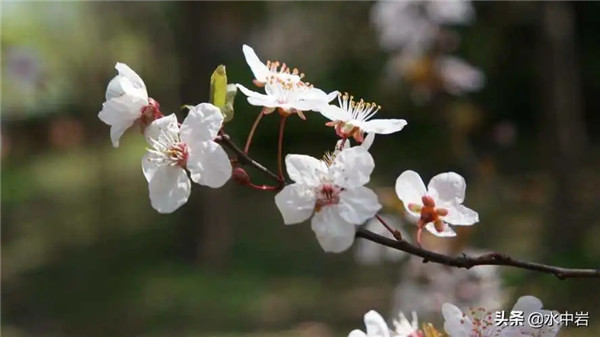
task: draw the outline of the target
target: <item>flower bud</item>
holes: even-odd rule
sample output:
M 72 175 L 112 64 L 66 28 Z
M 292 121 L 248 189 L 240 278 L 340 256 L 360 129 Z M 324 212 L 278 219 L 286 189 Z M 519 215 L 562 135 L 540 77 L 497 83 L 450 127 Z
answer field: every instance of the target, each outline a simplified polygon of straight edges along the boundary
M 250 178 L 246 171 L 243 168 L 239 167 L 234 167 L 232 173 L 232 177 L 234 181 L 241 185 L 248 185 L 250 182 Z

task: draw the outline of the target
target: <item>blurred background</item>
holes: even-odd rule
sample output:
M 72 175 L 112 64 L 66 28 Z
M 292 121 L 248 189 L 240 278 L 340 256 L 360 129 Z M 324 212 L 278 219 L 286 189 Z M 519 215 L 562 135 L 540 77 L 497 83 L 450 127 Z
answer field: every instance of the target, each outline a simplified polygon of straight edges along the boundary
M 2 287 L 2 335 L 11 336 L 344 336 L 352 329 L 363 328 L 362 316 L 371 308 L 390 318 L 413 310 L 442 329 L 440 304 L 447 301 L 463 306 L 510 309 L 518 296 L 529 294 L 539 297 L 548 309 L 589 312 L 589 328 L 564 328 L 559 336 L 600 336 L 600 295 L 598 280 L 558 280 L 552 276 L 508 268 L 484 267 L 465 271 L 429 264 L 358 241 L 344 254 L 324 254 L 308 224 L 284 226 L 270 194 L 242 188 L 231 182 L 218 191 L 194 185 L 189 202 L 173 214 L 161 216 L 151 208 L 140 162 L 146 144 L 135 129 L 127 132 L 118 150 L 111 147 L 108 127 L 97 118 L 117 60 L 128 64 L 144 79 L 150 96 L 158 100 L 164 113 L 180 113 L 179 106 L 208 101 L 210 75 L 217 65 L 226 64 L 229 81 L 251 86 L 252 75 L 243 58 L 241 44 L 250 44 L 262 60 L 280 60 L 306 73 L 306 79 L 325 91 L 340 90 L 382 105 L 381 117 L 406 119 L 409 125 L 399 134 L 377 137 L 372 152 L 377 164 L 370 186 L 377 190 L 389 220 L 413 238 L 414 227 L 402 221 L 402 208 L 391 189 L 399 173 L 410 168 L 419 172 L 426 182 L 437 173 L 453 170 L 467 177 L 467 206 L 479 211 L 481 222 L 452 239 L 426 238 L 426 247 L 447 253 L 501 251 L 522 259 L 573 267 L 600 267 L 600 170 L 600 80 L 600 2 L 470 2 L 450 3 L 394 2 L 16 2 L 1 3 Z M 336 136 L 319 114 L 309 112 L 307 121 L 290 120 L 285 138 L 286 152 L 318 156 L 334 147 Z M 259 160 L 275 168 L 277 118 L 270 116 L 260 125 L 251 153 Z M 242 144 L 258 111 L 238 93 L 235 118 L 226 130 Z M 263 177 L 248 169 L 260 184 Z

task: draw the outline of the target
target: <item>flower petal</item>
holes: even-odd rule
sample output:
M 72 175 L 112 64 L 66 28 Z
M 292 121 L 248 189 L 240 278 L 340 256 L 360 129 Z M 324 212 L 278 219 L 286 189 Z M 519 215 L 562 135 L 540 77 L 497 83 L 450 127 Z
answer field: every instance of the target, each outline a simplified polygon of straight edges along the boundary
M 156 210 L 160 213 L 170 213 L 176 210 L 188 200 L 191 189 L 191 184 L 184 169 L 180 167 L 176 166 L 163 165 L 156 169 L 149 183 L 149 194 L 152 206 Z
M 415 172 L 411 170 L 407 170 L 402 173 L 396 180 L 395 190 L 398 197 L 403 202 L 405 209 L 409 212 L 414 215 L 419 215 L 419 213 L 412 212 L 408 208 L 408 204 L 413 204 L 422 205 L 421 199 L 426 193 L 426 189 L 424 184 L 420 176 Z
M 146 152 L 143 157 L 142 160 L 142 170 L 147 182 L 150 182 L 155 173 L 159 166 L 154 163 L 150 160 L 152 158 L 152 154 L 150 152 Z
M 319 243 L 325 252 L 331 252 L 338 253 L 346 250 L 351 246 L 354 241 L 356 226 L 347 222 L 342 218 L 340 216 L 336 206 L 326 206 L 314 215 L 311 222 L 311 228 L 315 233 Z
M 267 66 L 263 63 L 260 60 L 253 49 L 249 46 L 244 44 L 242 49 L 247 63 L 251 70 L 256 80 L 260 82 L 267 82 L 267 78 L 270 76 L 271 72 Z
M 144 135 L 149 144 L 153 145 L 149 139 L 158 140 L 159 136 L 161 132 L 166 132 L 176 134 L 179 132 L 179 127 L 176 115 L 175 114 L 171 114 L 156 119 L 146 127 L 144 131 Z
M 433 223 L 429 222 L 425 227 L 425 228 L 436 237 L 455 237 L 456 233 L 452 230 L 448 224 L 444 223 L 444 227 L 442 232 L 438 232 L 435 227 Z
M 368 337 L 363 331 L 356 329 L 349 333 L 348 337 Z
M 249 98 L 253 98 L 266 99 L 270 96 L 263 94 L 262 94 L 252 90 L 248 89 L 242 85 L 240 84 L 236 84 L 236 87 L 240 89 L 240 91 Z
M 103 109 L 98 113 L 98 118 L 108 125 L 122 124 L 126 121 L 131 121 L 132 123 L 141 116 L 141 109 L 147 104 L 147 100 L 145 101 L 138 97 L 127 95 L 111 99 L 103 103 Z
M 389 134 L 397 132 L 403 129 L 403 127 L 408 124 L 405 120 L 401 119 L 378 119 L 376 120 L 372 120 L 360 123 L 360 128 L 364 131 L 368 133 Z
M 466 187 L 466 183 L 463 177 L 454 172 L 448 172 L 435 175 L 428 184 L 428 194 L 438 203 L 442 204 L 438 206 L 455 205 L 460 205 L 464 200 Z
M 324 104 L 316 109 L 316 111 L 317 111 L 326 118 L 332 121 L 347 121 L 349 118 L 343 109 L 335 105 Z
M 313 157 L 305 155 L 291 154 L 286 156 L 285 160 L 287 172 L 289 176 L 294 182 L 314 187 L 319 186 L 321 182 L 321 177 L 327 174 L 327 167 L 324 162 Z
M 360 145 L 362 147 L 366 150 L 369 150 L 372 145 L 374 141 L 375 135 L 375 133 L 368 133 L 366 137 L 365 137 L 363 141 Z
M 373 309 L 365 314 L 364 319 L 365 324 L 366 328 L 366 332 L 369 337 L 390 337 L 390 330 L 382 316 Z
M 462 205 L 455 205 L 457 206 L 451 205 L 453 206 L 446 206 L 448 213 L 447 215 L 443 217 L 443 220 L 451 224 L 456 225 L 472 225 L 480 221 L 479 220 L 478 213 Z
M 444 324 L 444 329 L 451 337 L 464 336 L 470 336 L 471 332 L 473 328 L 473 324 L 469 318 L 464 316 L 463 312 L 459 308 L 452 304 L 448 303 L 444 303 L 442 306 L 442 313 L 445 321 Z
M 344 190 L 340 194 L 340 201 L 339 206 L 340 216 L 346 221 L 355 225 L 359 225 L 374 217 L 381 208 L 382 206 L 379 204 L 377 196 L 371 189 L 363 186 Z
M 303 185 L 297 183 L 295 184 L 288 185 L 275 196 L 275 203 L 281 214 L 286 225 L 300 223 L 308 219 L 312 214 L 315 206 L 316 198 L 315 194 L 313 193 Z
M 215 139 L 223 123 L 224 118 L 219 108 L 209 103 L 201 103 L 190 109 L 189 114 L 182 123 L 180 132 L 182 140 L 187 143 L 196 143 L 200 142 L 211 141 Z
M 125 64 L 121 63 L 117 63 L 115 67 L 118 70 L 119 74 L 112 79 L 107 86 L 106 97 L 107 101 L 114 98 L 117 98 L 124 95 L 130 95 L 138 97 L 147 101 L 148 96 L 146 87 L 142 79 L 130 68 Z
M 372 156 L 363 148 L 359 146 L 356 146 L 340 152 L 335 158 L 329 169 L 330 174 L 333 178 L 336 185 L 346 188 L 352 188 L 364 185 L 369 182 L 371 174 L 375 166 Z
M 110 135 L 113 146 L 113 147 L 117 148 L 119 145 L 119 141 L 121 137 L 128 128 L 132 126 L 134 122 L 125 122 L 121 124 L 113 124 L 110 129 Z
M 529 295 L 523 296 L 519 298 L 513 307 L 511 311 L 522 311 L 526 313 L 530 313 L 541 310 L 543 306 L 541 300 L 534 296 Z
M 221 145 L 213 141 L 204 141 L 206 142 L 187 143 L 189 154 L 187 162 L 187 168 L 190 172 L 191 179 L 196 183 L 213 188 L 218 188 L 222 186 L 231 178 L 232 172 L 232 168 L 231 163 L 227 154 Z
M 146 88 L 145 84 L 139 75 L 128 66 L 127 64 L 123 63 L 117 62 L 115 66 L 115 68 L 119 73 L 119 75 L 123 76 L 130 80 L 133 85 L 137 88 L 141 89 L 146 90 Z

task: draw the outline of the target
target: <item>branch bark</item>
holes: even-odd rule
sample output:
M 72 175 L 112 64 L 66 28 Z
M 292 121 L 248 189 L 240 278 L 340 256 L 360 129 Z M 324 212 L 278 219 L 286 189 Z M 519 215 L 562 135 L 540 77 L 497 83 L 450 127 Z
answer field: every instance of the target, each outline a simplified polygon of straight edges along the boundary
M 464 254 L 456 257 L 437 253 L 414 245 L 402 239 L 390 239 L 361 228 L 357 230 L 356 237 L 364 239 L 423 258 L 423 263 L 432 262 L 454 267 L 469 269 L 476 266 L 487 265 L 509 266 L 522 269 L 545 273 L 554 274 L 558 279 L 577 278 L 600 278 L 600 269 L 580 269 L 566 268 L 518 260 L 507 255 L 495 252 L 475 257 L 468 256 Z M 238 157 L 238 162 L 243 165 L 248 165 L 253 167 L 282 186 L 286 183 L 279 178 L 276 174 L 252 158 L 231 141 L 229 135 L 222 133 L 216 141 L 232 150 Z
M 433 262 L 449 266 L 469 269 L 476 266 L 485 265 L 490 265 L 509 266 L 534 271 L 553 274 L 559 279 L 574 278 L 600 278 L 600 269 L 577 269 L 565 268 L 532 262 L 521 261 L 500 253 L 490 253 L 475 257 L 464 255 L 455 257 L 437 253 L 414 245 L 404 240 L 395 240 L 382 236 L 361 228 L 357 230 L 356 237 L 361 238 L 423 258 L 423 262 Z

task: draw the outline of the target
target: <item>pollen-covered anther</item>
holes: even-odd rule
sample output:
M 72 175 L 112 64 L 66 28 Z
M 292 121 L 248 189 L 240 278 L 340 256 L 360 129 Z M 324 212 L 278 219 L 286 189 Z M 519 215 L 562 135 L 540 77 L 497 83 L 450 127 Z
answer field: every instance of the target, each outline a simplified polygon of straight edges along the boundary
M 408 204 L 408 208 L 411 212 L 420 213 L 422 208 L 423 207 L 417 204 L 411 203 L 412 204 Z
M 338 204 L 340 200 L 340 196 L 341 188 L 337 186 L 332 184 L 327 183 L 320 186 L 317 192 L 317 200 L 315 206 L 315 212 L 319 212 L 322 208 L 322 207 L 330 205 Z

